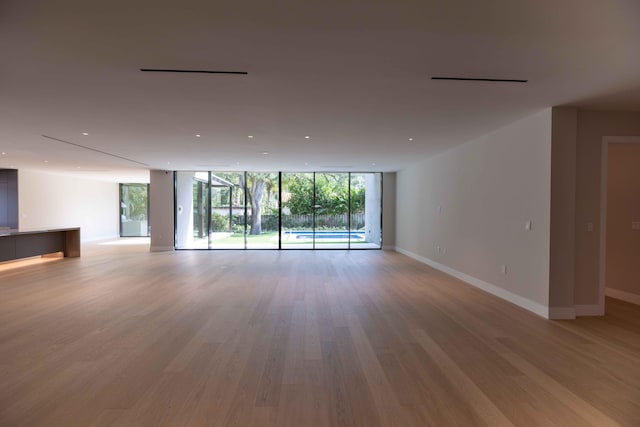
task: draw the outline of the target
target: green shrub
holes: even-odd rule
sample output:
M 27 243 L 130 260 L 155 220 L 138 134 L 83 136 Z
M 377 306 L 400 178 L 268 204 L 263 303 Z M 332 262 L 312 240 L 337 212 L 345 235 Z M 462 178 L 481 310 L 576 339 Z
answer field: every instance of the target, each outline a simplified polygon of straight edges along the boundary
M 211 231 L 216 232 L 222 232 L 229 231 L 229 222 L 228 217 L 222 215 L 212 211 L 211 218 Z

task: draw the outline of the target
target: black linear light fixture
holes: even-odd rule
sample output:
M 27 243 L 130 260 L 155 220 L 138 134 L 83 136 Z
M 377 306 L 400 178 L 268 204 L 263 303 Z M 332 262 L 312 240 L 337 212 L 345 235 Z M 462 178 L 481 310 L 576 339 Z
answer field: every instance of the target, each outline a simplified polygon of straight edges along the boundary
M 137 164 L 142 166 L 149 167 L 149 165 L 145 163 L 134 160 L 115 154 L 107 152 L 86 146 L 68 141 L 58 138 L 43 134 L 41 136 L 48 139 L 80 148 L 95 152 L 101 154 L 109 156 L 123 160 Z
M 210 70 L 201 70 L 179 69 L 167 69 L 145 68 L 140 68 L 140 71 L 145 72 L 151 72 L 174 73 L 183 73 L 206 74 L 221 74 L 242 75 L 246 75 L 249 73 L 245 71 L 232 71 Z
M 529 80 L 521 79 L 508 79 L 486 78 L 480 78 L 458 77 L 435 77 L 431 77 L 432 80 L 439 80 L 462 81 L 469 81 L 492 82 L 496 82 L 517 83 L 527 83 Z

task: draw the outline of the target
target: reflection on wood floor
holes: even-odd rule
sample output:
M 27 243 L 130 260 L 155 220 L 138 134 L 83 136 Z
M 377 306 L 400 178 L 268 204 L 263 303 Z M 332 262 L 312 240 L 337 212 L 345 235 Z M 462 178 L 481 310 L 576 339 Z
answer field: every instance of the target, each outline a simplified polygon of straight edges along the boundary
M 83 256 L 0 271 L 0 425 L 5 426 L 202 426 L 206 425 L 273 426 L 359 426 L 540 425 L 579 426 L 640 425 L 640 308 L 608 299 L 607 317 L 550 322 L 396 253 L 380 251 L 184 251 L 172 253 L 149 253 L 146 244 L 83 246 Z

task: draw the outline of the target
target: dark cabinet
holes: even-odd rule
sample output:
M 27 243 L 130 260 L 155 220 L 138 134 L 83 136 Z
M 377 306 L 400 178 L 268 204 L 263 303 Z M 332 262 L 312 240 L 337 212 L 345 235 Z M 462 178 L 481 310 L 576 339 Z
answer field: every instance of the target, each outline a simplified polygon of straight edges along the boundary
M 0 229 L 18 229 L 18 171 L 13 169 L 0 169 Z

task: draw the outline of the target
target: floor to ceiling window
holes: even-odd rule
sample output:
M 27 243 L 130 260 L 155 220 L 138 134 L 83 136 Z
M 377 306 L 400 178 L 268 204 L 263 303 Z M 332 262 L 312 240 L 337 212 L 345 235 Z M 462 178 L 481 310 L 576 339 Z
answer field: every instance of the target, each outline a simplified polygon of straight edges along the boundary
M 244 186 L 245 172 L 210 172 L 211 184 L 211 201 L 210 208 L 211 222 L 208 243 L 208 248 L 215 249 L 245 249 L 246 201 Z
M 315 174 L 315 221 L 314 240 L 315 248 L 328 248 L 337 249 L 349 247 L 349 200 L 350 196 L 349 179 L 349 173 L 342 173 L 324 172 Z
M 286 173 L 282 172 L 282 208 L 281 212 L 282 226 L 280 231 L 281 245 L 282 249 L 314 249 L 314 242 L 313 238 L 314 234 L 315 215 L 314 178 L 315 173 Z
M 176 227 L 176 249 L 372 249 L 381 247 L 381 208 L 382 182 L 380 173 L 308 172 L 193 172 L 179 171 L 175 173 Z
M 382 216 L 382 174 L 378 173 L 352 173 L 350 176 L 350 238 L 351 248 L 355 248 L 359 246 L 368 247 L 380 247 L 381 243 L 382 230 L 381 226 Z
M 210 181 L 208 172 L 176 172 L 175 177 L 176 219 L 176 237 L 175 244 L 177 249 L 207 249 L 210 228 L 209 209 L 209 201 Z
M 280 228 L 279 213 L 279 173 L 275 172 L 246 172 L 247 210 L 246 249 L 279 249 L 279 244 L 278 233 Z
M 120 184 L 120 237 L 145 237 L 149 236 L 149 227 L 148 184 Z

